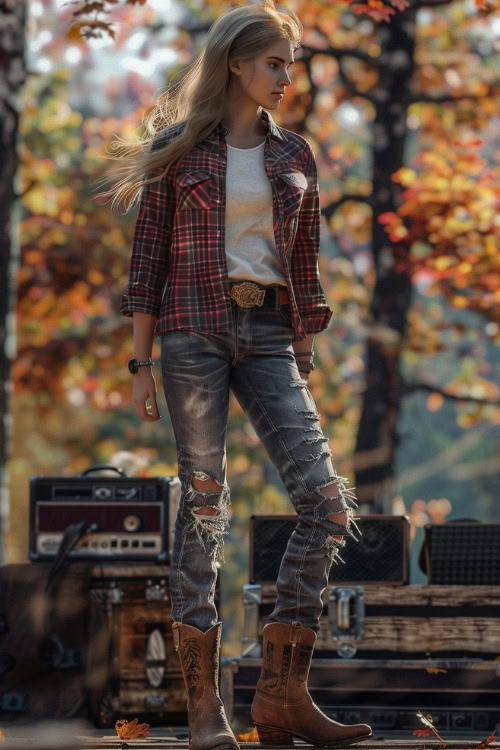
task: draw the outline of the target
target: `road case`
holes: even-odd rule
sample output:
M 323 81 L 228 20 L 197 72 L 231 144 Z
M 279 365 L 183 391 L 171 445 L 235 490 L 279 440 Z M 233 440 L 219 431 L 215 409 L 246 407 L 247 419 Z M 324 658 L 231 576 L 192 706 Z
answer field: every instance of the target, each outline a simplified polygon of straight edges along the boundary
M 398 585 L 380 584 L 328 584 L 322 596 L 324 606 L 310 671 L 309 686 L 312 697 L 327 715 L 343 723 L 368 722 L 376 731 L 397 736 L 411 736 L 413 730 L 425 727 L 417 716 L 418 711 L 431 714 L 436 727 L 450 734 L 483 733 L 493 729 L 500 720 L 500 586 Z M 274 608 L 276 597 L 276 584 L 248 584 L 243 587 L 244 626 L 241 657 L 224 660 L 221 671 L 223 696 L 228 714 L 243 725 L 252 726 L 250 708 L 262 663 L 262 630 Z
M 187 724 L 187 697 L 178 656 L 174 648 L 171 628 L 172 624 L 169 584 L 169 566 L 150 564 L 131 564 L 117 563 L 113 565 L 96 565 L 93 569 L 91 597 L 107 613 L 111 634 L 110 675 L 100 715 L 99 726 L 112 727 L 118 718 L 136 718 L 151 725 Z M 215 595 L 216 607 L 219 601 L 219 584 L 218 580 Z

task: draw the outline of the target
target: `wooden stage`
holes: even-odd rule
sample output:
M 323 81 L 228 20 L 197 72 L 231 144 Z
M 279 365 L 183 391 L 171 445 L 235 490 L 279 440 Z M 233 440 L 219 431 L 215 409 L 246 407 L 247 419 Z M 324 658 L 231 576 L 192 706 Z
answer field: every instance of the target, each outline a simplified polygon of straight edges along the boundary
M 94 729 L 87 729 L 82 733 L 75 731 L 68 733 L 67 727 L 62 728 L 53 723 L 51 729 L 48 723 L 38 731 L 28 730 L 17 727 L 2 726 L 6 741 L 0 744 L 1 750 L 72 750 L 188 750 L 188 738 L 179 739 L 171 728 L 167 729 L 152 727 L 150 737 L 131 740 L 122 740 L 112 730 Z M 486 737 L 475 736 L 471 739 L 445 739 L 445 745 L 436 738 L 410 738 L 394 739 L 384 737 L 379 732 L 371 739 L 349 747 L 367 750 L 474 750 Z M 241 750 L 260 750 L 262 746 L 257 742 L 240 742 Z M 496 739 L 488 745 L 488 750 L 500 750 L 500 739 Z M 294 740 L 294 747 L 307 748 L 314 747 L 300 740 Z M 175 733 L 183 737 L 179 731 Z

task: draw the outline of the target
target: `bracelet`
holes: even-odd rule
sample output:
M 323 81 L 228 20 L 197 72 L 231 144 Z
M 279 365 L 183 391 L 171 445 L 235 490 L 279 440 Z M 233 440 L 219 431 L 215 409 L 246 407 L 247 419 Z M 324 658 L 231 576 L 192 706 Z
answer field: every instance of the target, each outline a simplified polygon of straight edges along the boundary
M 314 354 L 314 352 L 312 349 L 311 351 L 295 352 L 294 352 L 296 357 L 298 356 L 305 355 L 309 356 Z

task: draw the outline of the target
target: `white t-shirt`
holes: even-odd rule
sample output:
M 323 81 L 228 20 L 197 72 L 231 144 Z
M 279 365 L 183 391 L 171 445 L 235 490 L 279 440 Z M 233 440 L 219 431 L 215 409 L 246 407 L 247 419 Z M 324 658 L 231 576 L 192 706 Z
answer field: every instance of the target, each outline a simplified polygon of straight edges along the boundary
M 234 280 L 249 280 L 264 284 L 280 284 L 286 287 L 286 282 L 276 248 L 273 227 L 272 191 L 265 169 L 264 142 L 252 148 L 242 149 L 227 145 L 226 198 L 225 223 L 225 245 L 229 279 Z

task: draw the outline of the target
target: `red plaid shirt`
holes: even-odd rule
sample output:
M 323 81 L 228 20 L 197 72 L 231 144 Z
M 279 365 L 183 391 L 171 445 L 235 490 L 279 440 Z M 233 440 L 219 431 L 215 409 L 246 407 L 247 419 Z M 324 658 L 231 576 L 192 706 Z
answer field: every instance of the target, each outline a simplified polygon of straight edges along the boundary
M 228 130 L 220 121 L 208 137 L 196 144 L 161 181 L 144 185 L 135 229 L 128 284 L 120 302 L 121 314 L 131 317 L 135 310 L 157 317 L 154 336 L 179 328 L 211 333 L 230 332 L 232 323 L 231 302 L 225 250 L 225 218 L 227 149 L 225 139 Z M 269 112 L 262 110 L 262 118 L 268 127 L 264 149 L 265 169 L 272 188 L 273 226 L 277 253 L 281 263 L 289 292 L 294 342 L 327 328 L 332 312 L 326 301 L 319 277 L 318 257 L 320 242 L 320 203 L 317 167 L 311 145 L 301 135 L 277 126 Z M 176 123 L 159 135 L 153 145 L 154 150 L 161 147 L 182 129 L 183 123 Z

